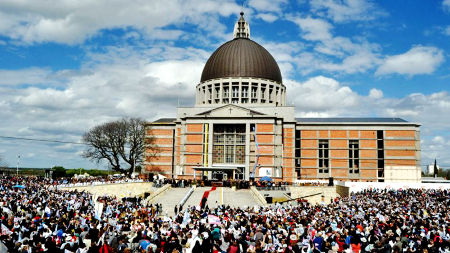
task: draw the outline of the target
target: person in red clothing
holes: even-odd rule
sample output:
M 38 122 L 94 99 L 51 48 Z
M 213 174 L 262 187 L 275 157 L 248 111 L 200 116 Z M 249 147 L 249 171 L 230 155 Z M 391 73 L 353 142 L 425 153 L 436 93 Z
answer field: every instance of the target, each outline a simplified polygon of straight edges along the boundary
M 239 248 L 236 241 L 233 241 L 231 245 L 228 247 L 227 252 L 230 253 L 238 253 L 239 249 Z
M 336 241 L 339 247 L 338 252 L 343 252 L 344 248 L 345 242 L 344 238 L 342 237 L 338 234 L 337 233 L 336 238 L 337 236 Z

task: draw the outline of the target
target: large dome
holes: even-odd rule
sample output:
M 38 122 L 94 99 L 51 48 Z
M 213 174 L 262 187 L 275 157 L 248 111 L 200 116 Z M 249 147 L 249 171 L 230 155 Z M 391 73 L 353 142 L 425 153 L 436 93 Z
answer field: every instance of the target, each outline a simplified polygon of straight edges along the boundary
M 206 63 L 201 76 L 201 82 L 216 78 L 237 77 L 245 77 L 262 78 L 282 83 L 281 73 L 277 63 L 271 54 L 263 47 L 257 43 L 247 38 L 235 38 L 219 47 L 211 56 Z

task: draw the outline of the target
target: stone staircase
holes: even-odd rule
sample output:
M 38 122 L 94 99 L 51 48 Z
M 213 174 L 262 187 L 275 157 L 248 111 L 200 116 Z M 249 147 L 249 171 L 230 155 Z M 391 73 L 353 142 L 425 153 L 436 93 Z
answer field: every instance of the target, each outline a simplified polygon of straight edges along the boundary
M 215 191 L 211 191 L 208 198 L 207 204 L 209 208 L 214 208 L 222 204 L 231 206 L 232 207 L 253 207 L 254 205 L 258 205 L 258 203 L 250 192 L 250 190 L 243 189 L 234 191 L 230 188 L 226 187 L 217 187 Z M 200 204 L 201 199 L 203 196 L 204 192 L 211 189 L 211 187 L 197 187 L 192 195 L 183 207 L 196 206 Z M 222 190 L 223 192 L 223 201 L 222 198 Z
M 258 203 L 248 189 L 243 189 L 237 190 L 235 191 L 230 188 L 222 188 L 224 189 L 223 198 L 224 205 L 228 205 L 232 207 L 252 207 L 256 205 L 260 205 Z M 220 204 L 220 199 L 219 202 Z
M 190 197 L 186 202 L 183 207 L 183 209 L 188 207 L 199 206 L 202 198 L 205 191 L 209 190 L 213 187 L 197 187 L 194 191 Z M 211 192 L 209 196 L 207 204 L 209 205 L 211 200 L 212 195 L 216 192 L 218 188 L 216 190 Z
M 176 204 L 177 206 L 190 189 L 191 188 L 187 187 L 185 188 L 171 188 L 169 189 L 164 193 L 156 197 L 150 202 L 148 203 L 157 204 L 155 203 L 162 204 L 163 211 L 163 215 L 167 214 L 172 217 L 175 213 L 174 212 L 174 208 Z
M 222 200 L 224 205 L 228 205 L 232 207 L 252 207 L 259 204 L 258 203 L 250 192 L 250 190 L 232 190 L 231 188 L 223 187 L 217 187 L 216 190 L 210 192 L 207 203 L 208 207 L 214 208 L 222 204 Z M 191 188 L 171 188 L 164 193 L 156 197 L 149 203 L 155 203 L 162 204 L 163 210 L 163 215 L 174 216 L 174 207 L 180 202 L 190 189 Z M 183 206 L 183 210 L 189 207 L 199 206 L 204 193 L 213 187 L 197 187 Z M 223 201 L 222 198 L 222 190 L 223 192 Z
M 232 207 L 241 207 L 248 206 L 253 207 L 254 205 L 258 205 L 258 203 L 250 192 L 250 190 L 245 189 L 237 190 L 233 190 L 227 187 L 217 187 L 215 191 L 211 191 L 209 195 L 207 203 L 210 208 L 214 208 L 222 204 L 231 206 Z M 198 187 L 194 192 L 189 200 L 186 202 L 185 207 L 189 206 L 195 206 L 199 205 L 205 191 L 210 190 L 212 187 Z M 223 192 L 223 201 L 222 198 L 222 190 Z

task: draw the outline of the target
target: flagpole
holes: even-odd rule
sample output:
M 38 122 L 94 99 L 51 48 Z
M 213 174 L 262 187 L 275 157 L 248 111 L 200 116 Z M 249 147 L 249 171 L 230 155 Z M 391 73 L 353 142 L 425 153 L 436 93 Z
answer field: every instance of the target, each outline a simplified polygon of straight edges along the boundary
M 16 174 L 18 176 L 19 167 L 20 157 L 20 153 L 17 157 L 17 161 Z

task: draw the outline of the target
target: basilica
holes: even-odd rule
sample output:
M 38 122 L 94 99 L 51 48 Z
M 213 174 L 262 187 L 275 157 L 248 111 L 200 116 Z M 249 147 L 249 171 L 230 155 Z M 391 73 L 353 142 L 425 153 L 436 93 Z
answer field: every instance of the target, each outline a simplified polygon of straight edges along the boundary
M 278 64 L 273 57 L 266 49 L 250 38 L 250 28 L 242 13 L 234 28 L 234 38 L 220 46 L 210 57 L 204 66 L 200 81 L 195 87 L 196 97 L 194 106 L 177 108 L 176 118 L 162 118 L 146 124 L 146 138 L 152 139 L 144 154 L 143 172 L 151 174 L 161 174 L 169 178 L 183 179 L 236 180 L 257 180 L 263 177 L 269 177 L 276 181 L 291 182 L 304 182 L 314 180 L 329 180 L 383 182 L 396 182 L 400 181 L 419 182 L 421 178 L 420 155 L 420 126 L 416 123 L 411 123 L 399 118 L 295 118 L 295 107 L 286 104 L 286 90 Z

